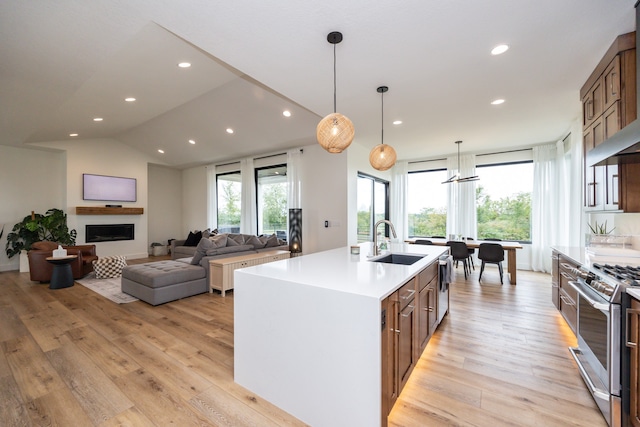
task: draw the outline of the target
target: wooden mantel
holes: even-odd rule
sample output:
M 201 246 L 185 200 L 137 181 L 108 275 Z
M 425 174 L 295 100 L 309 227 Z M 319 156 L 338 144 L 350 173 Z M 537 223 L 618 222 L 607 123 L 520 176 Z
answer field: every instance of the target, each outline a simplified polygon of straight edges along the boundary
M 102 207 L 80 206 L 76 206 L 76 214 L 79 215 L 142 215 L 144 212 L 144 208 L 140 207 Z

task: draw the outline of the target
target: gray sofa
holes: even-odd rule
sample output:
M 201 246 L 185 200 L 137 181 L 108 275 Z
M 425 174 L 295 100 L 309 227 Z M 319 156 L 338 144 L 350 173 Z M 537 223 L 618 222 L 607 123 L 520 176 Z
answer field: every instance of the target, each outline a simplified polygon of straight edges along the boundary
M 221 258 L 265 251 L 280 250 L 289 250 L 288 245 L 283 240 L 279 239 L 273 235 L 265 237 L 259 237 L 254 235 L 235 233 L 223 233 L 209 238 L 225 240 L 222 236 L 226 236 L 226 243 L 222 247 L 216 246 L 215 250 L 209 249 L 209 254 L 203 255 L 211 259 Z M 174 260 L 193 257 L 196 253 L 198 246 L 184 246 L 185 240 L 171 240 L 171 258 Z
M 202 293 L 209 291 L 209 261 L 215 259 L 274 250 L 289 250 L 288 246 L 274 235 L 263 237 L 259 237 L 251 235 L 225 233 L 207 238 L 201 238 L 197 246 L 181 246 L 172 241 L 172 254 L 173 260 L 159 261 L 128 266 L 123 269 L 121 283 L 122 291 L 138 298 L 152 305 L 156 305 Z M 176 253 L 180 257 L 175 259 Z

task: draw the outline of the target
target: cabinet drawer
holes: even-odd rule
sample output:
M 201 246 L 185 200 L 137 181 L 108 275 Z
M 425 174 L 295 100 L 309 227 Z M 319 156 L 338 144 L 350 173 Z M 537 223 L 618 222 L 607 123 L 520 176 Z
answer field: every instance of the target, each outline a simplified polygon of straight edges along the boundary
M 437 276 L 438 272 L 438 262 L 436 261 L 427 267 L 419 273 L 418 277 L 419 283 L 419 287 L 418 291 L 422 290 L 426 286 Z
M 416 282 L 417 278 L 414 278 L 405 284 L 399 289 L 397 293 L 399 301 L 400 306 L 400 310 L 403 310 L 410 302 L 414 301 L 415 296 L 416 292 Z
M 559 298 L 560 296 L 560 309 L 561 313 L 574 333 L 576 333 L 577 319 L 577 307 L 575 301 L 570 298 L 564 291 L 564 289 L 560 289 Z

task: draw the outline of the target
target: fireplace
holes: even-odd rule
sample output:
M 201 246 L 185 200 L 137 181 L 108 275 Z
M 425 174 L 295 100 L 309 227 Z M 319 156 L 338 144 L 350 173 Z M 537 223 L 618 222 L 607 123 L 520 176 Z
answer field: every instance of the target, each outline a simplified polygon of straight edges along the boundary
M 107 225 L 86 225 L 85 233 L 86 237 L 86 243 L 105 242 L 111 241 L 134 240 L 134 224 L 109 224 Z

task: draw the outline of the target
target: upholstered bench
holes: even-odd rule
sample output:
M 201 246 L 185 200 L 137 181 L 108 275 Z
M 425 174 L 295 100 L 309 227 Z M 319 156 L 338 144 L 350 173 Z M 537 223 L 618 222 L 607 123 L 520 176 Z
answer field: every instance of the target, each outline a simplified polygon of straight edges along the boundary
M 122 272 L 121 287 L 123 292 L 136 297 L 152 305 L 156 305 L 206 292 L 208 291 L 208 287 L 205 268 L 179 261 L 167 260 L 128 266 L 124 267 Z

